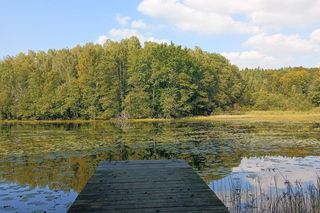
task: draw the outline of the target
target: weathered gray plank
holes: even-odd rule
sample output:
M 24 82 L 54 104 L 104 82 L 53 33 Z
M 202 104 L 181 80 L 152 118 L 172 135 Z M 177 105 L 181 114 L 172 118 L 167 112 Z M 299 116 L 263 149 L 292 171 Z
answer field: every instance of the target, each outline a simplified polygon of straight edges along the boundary
M 182 160 L 163 160 L 157 161 L 153 160 L 151 161 L 120 161 L 108 162 L 104 161 L 100 163 L 95 173 L 68 211 L 72 212 L 168 212 L 228 212 L 223 204 L 186 162 Z
M 76 211 L 83 212 L 108 212 L 125 213 L 129 213 L 127 212 L 134 213 L 142 213 L 169 212 L 196 212 L 213 213 L 211 212 L 220 213 L 224 213 L 227 211 L 226 210 L 219 207 L 218 208 L 210 206 L 189 206 L 183 207 L 179 206 L 171 207 L 148 208 L 126 208 L 118 209 L 120 208 L 110 209 L 103 209 L 105 208 L 99 209 L 94 209 L 89 207 L 83 206 L 82 207 L 78 206 L 77 208 L 73 209 L 75 213 Z
M 118 161 L 108 162 L 104 161 L 100 163 L 98 169 L 97 167 L 97 171 L 101 170 L 105 171 L 105 169 L 112 169 L 121 170 L 125 168 L 130 170 L 138 168 L 181 168 L 185 167 L 185 168 L 189 167 L 187 163 L 185 161 L 179 160 L 174 160 L 162 161 L 164 160 L 157 161 L 151 160 L 153 161 L 144 161 L 139 163 L 139 161 Z

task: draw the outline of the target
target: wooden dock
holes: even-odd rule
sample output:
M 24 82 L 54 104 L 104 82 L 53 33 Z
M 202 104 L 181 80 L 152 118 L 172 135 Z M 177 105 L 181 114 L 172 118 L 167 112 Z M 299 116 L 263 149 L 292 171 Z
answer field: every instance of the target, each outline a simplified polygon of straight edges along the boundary
M 181 160 L 144 160 L 140 161 L 118 161 L 108 162 L 104 161 L 99 164 L 95 173 L 88 182 L 83 191 L 80 193 L 68 212 L 164 212 L 229 212 L 224 205 L 207 185 L 185 161 Z

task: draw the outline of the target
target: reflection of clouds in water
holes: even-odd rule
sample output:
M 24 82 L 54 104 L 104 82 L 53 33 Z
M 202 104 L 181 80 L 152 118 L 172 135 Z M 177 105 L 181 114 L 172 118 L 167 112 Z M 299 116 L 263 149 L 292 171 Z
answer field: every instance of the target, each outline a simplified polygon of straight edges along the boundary
M 39 187 L 31 188 L 27 185 L 23 186 L 13 183 L 6 182 L 0 180 L 0 212 L 44 212 L 46 210 L 45 212 L 65 212 L 75 199 L 78 194 L 72 190 L 68 191 L 56 190 L 51 190 L 47 187 Z
M 256 123 L 239 121 L 233 122 L 168 122 L 141 122 L 135 123 L 99 122 L 87 124 L 83 123 L 43 124 L 0 124 L 0 178 L 7 183 L 14 183 L 17 188 L 15 196 L 9 196 L 12 191 L 7 191 L 7 195 L 2 196 L 5 189 L 0 179 L 0 204 L 5 205 L 3 199 L 13 197 L 18 200 L 17 196 L 25 194 L 18 191 L 19 185 L 23 188 L 27 185 L 31 188 L 37 186 L 41 188 L 58 189 L 60 193 L 64 192 L 63 198 L 74 200 L 74 194 L 69 191 L 71 189 L 80 192 L 94 171 L 99 161 L 107 159 L 118 160 L 128 158 L 133 160 L 146 159 L 182 158 L 188 161 L 207 182 L 211 180 L 223 177 L 231 172 L 233 167 L 239 165 L 241 157 L 251 155 L 288 155 L 293 156 L 320 155 L 319 142 L 319 129 L 314 124 L 300 123 Z M 264 160 L 253 160 L 254 165 L 246 169 L 245 162 L 250 164 L 251 158 L 244 160 L 238 169 L 253 171 L 242 176 L 248 186 L 256 179 L 256 172 L 252 169 L 261 170 L 255 166 L 256 161 L 264 164 Z M 44 195 L 37 197 L 38 203 L 34 203 L 29 212 L 33 209 L 37 210 L 41 202 L 46 202 L 46 191 L 38 191 Z M 241 177 L 240 173 L 233 172 L 234 178 Z M 64 200 L 56 200 L 58 204 L 64 204 Z
M 218 196 L 231 211 L 240 206 L 244 213 L 245 212 L 254 208 L 259 208 L 261 211 L 269 209 L 270 205 L 274 205 L 275 201 L 286 198 L 282 197 L 284 192 L 288 193 L 288 187 L 290 184 L 290 196 L 295 195 L 299 195 L 293 193 L 300 193 L 301 198 L 306 200 L 306 208 L 309 212 L 311 206 L 312 206 L 311 202 L 319 198 L 317 196 L 313 198 L 310 190 L 317 194 L 317 188 L 311 188 L 314 187 L 319 187 L 317 184 L 318 176 L 320 173 L 320 157 L 314 156 L 289 158 L 289 157 L 271 156 L 259 158 L 255 157 L 249 158 L 243 158 L 239 166 L 233 168 L 231 174 L 219 180 L 210 182 L 209 187 L 215 191 Z M 287 205 L 287 201 L 283 201 Z
M 278 156 L 279 157 L 271 156 L 270 157 L 256 158 L 257 157 L 249 158 L 243 158 L 239 166 L 232 169 L 231 175 L 236 174 L 241 174 L 240 176 L 246 175 L 245 176 L 246 181 L 252 185 L 256 185 L 257 177 L 260 179 L 262 188 L 267 189 L 274 184 L 274 177 L 276 176 L 278 180 L 277 187 L 280 188 L 286 188 L 285 179 L 292 183 L 296 181 L 306 182 L 315 184 L 317 179 L 317 174 L 320 174 L 320 157 L 314 156 L 310 156 L 302 158 L 298 157 L 291 158 Z
M 230 178 L 234 181 L 241 181 L 242 186 L 248 184 L 253 187 L 257 185 L 257 181 L 260 181 L 259 185 L 262 189 L 267 190 L 271 187 L 275 185 L 275 178 L 277 179 L 277 188 L 286 188 L 286 180 L 291 183 L 295 183 L 296 181 L 300 181 L 305 184 L 308 183 L 316 184 L 317 177 L 320 173 L 320 157 L 316 156 L 308 156 L 303 158 L 299 157 L 295 157 L 291 158 L 290 157 L 274 156 L 260 157 L 243 158 L 239 166 L 233 168 L 231 174 L 220 180 L 214 181 L 209 184 L 212 185 L 224 184 L 228 182 Z

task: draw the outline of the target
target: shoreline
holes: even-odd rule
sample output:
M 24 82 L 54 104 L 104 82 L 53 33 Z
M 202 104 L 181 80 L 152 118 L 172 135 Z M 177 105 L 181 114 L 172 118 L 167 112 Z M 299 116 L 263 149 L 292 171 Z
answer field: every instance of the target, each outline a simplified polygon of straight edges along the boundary
M 196 121 L 251 121 L 260 122 L 267 121 L 265 122 L 278 121 L 320 121 L 320 110 L 314 110 L 312 111 L 252 111 L 234 112 L 222 114 L 203 116 L 194 116 L 178 118 L 150 118 L 132 119 L 128 119 L 114 118 L 106 120 L 85 120 L 81 119 L 75 120 L 64 120 L 60 119 L 54 120 L 0 120 L 0 124 L 6 124 L 4 123 L 13 124 L 39 124 L 70 123 L 80 124 L 83 123 L 106 122 L 166 122 L 175 121 L 179 122 L 187 121 L 185 122 Z

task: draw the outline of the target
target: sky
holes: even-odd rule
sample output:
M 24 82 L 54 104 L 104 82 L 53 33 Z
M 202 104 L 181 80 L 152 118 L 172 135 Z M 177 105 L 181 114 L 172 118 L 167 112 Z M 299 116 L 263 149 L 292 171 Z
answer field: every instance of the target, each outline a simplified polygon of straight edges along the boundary
M 275 68 L 291 66 L 320 67 L 320 0 L 189 0 L 60 0 L 27 0 L 0 0 L 0 58 L 31 50 L 42 50 L 66 48 L 71 48 L 79 44 L 83 45 L 89 42 L 102 44 L 107 39 L 119 40 L 136 35 L 141 41 L 170 42 L 190 48 L 197 46 L 206 51 L 220 53 L 229 59 L 231 63 L 243 68 Z

